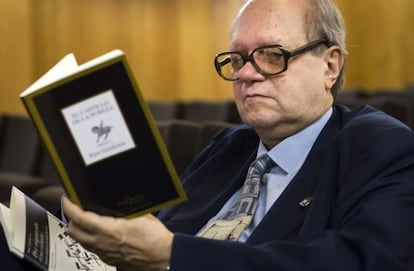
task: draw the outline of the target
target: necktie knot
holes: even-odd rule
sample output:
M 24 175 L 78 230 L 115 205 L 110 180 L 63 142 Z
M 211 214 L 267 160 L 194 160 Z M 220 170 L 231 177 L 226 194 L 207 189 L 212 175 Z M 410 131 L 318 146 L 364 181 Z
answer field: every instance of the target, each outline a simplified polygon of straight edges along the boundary
M 273 160 L 266 154 L 263 154 L 251 163 L 250 167 L 253 172 L 258 175 L 261 176 L 270 170 L 275 164 Z

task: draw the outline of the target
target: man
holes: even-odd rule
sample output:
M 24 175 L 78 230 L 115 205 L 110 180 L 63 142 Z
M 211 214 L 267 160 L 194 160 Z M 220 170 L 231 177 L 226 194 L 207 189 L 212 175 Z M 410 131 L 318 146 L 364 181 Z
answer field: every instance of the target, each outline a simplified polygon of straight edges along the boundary
M 97 253 L 104 260 L 125 270 L 287 270 L 292 271 L 301 270 L 365 270 L 414 270 L 414 215 L 414 136 L 410 129 L 396 120 L 369 107 L 363 107 L 353 112 L 342 106 L 333 106 L 334 96 L 342 83 L 345 54 L 345 35 L 341 16 L 330 0 L 251 0 L 243 6 L 234 23 L 229 52 L 218 55 L 215 67 L 224 79 L 233 81 L 234 95 L 239 112 L 246 125 L 226 130 L 216 136 L 210 144 L 187 169 L 182 178 L 188 197 L 186 202 L 162 211 L 157 218 L 149 215 L 129 220 L 106 217 L 83 211 L 64 198 L 64 212 L 70 220 L 69 233 L 87 248 Z M 227 213 L 238 200 L 250 162 L 266 153 L 273 162 L 273 167 L 262 178 L 257 206 L 253 220 L 234 241 L 216 239 L 217 234 L 205 235 L 218 220 L 224 221 Z
M 63 208 L 71 221 L 69 231 L 76 239 L 111 263 L 132 270 L 165 270 L 167 265 L 172 270 L 337 270 L 414 270 L 414 166 L 414 138 L 410 129 L 386 115 L 366 106 L 354 112 L 340 106 L 332 106 L 337 89 L 342 85 L 345 53 L 345 34 L 341 15 L 329 0 L 254 0 L 248 2 L 240 11 L 233 25 L 230 47 L 230 53 L 220 54 L 216 60 L 217 71 L 224 78 L 233 82 L 235 100 L 242 120 L 254 129 L 244 126 L 225 131 L 216 137 L 187 170 L 182 177 L 189 201 L 161 212 L 159 217 L 164 224 L 151 216 L 129 220 L 107 218 L 83 212 L 66 200 Z M 197 236 L 228 211 L 236 199 L 251 160 L 263 153 L 268 153 L 276 165 L 271 172 L 265 175 L 259 198 L 259 206 L 252 224 L 244 230 L 237 242 L 210 239 Z

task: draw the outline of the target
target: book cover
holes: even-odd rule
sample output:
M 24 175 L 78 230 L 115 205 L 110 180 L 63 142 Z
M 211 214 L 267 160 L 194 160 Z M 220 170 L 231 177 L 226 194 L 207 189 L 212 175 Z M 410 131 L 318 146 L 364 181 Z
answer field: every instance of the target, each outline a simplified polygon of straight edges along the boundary
M 175 169 L 146 103 L 140 91 L 123 52 L 119 50 L 115 50 L 79 66 L 72 53 L 66 56 L 47 73 L 25 91 L 20 96 L 42 139 L 56 167 L 69 198 L 83 208 L 101 214 L 127 218 L 150 212 L 154 212 L 185 200 L 185 195 Z
M 14 255 L 29 262 L 35 266 L 40 270 L 49 271 L 68 271 L 79 270 L 102 271 L 117 271 L 116 267 L 105 264 L 96 254 L 90 252 L 84 248 L 67 234 L 65 224 L 15 187 L 13 187 L 11 193 L 10 208 L 0 203 L 0 221 L 10 250 Z

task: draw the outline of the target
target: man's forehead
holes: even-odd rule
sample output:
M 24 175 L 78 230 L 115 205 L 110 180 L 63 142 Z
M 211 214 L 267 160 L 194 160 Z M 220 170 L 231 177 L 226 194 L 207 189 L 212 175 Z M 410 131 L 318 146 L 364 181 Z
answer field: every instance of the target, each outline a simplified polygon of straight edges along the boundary
M 240 11 L 232 29 L 232 44 L 236 44 L 239 40 L 250 39 L 255 39 L 256 44 L 257 46 L 266 45 L 270 42 L 275 44 L 279 42 L 284 42 L 292 40 L 293 44 L 292 45 L 296 44 L 295 38 L 299 37 L 305 37 L 303 0 L 253 0 L 247 2 Z M 302 44 L 302 38 L 301 38 L 296 43 Z
M 244 22 L 248 24 L 262 25 L 268 27 L 276 27 L 279 25 L 284 25 L 285 27 L 289 27 L 289 25 L 299 25 L 303 27 L 305 11 L 305 7 L 304 0 L 250 0 L 240 10 L 234 22 L 233 30 Z
M 261 9 L 270 13 L 271 13 L 278 10 L 283 10 L 291 12 L 299 11 L 303 11 L 306 7 L 309 4 L 307 0 L 250 0 L 245 2 L 245 4 L 241 7 L 239 11 L 239 15 L 247 11 L 254 9 Z

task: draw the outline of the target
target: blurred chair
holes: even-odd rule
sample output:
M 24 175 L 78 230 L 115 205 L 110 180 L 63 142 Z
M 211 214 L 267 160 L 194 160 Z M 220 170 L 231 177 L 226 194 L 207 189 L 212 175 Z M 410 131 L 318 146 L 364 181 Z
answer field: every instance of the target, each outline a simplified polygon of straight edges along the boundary
M 175 101 L 149 101 L 148 104 L 149 107 L 154 119 L 157 120 L 167 120 L 176 119 L 178 116 L 180 108 L 180 103 Z
M 52 213 L 55 214 L 57 213 L 61 206 L 60 201 L 61 203 L 61 198 L 65 193 L 63 186 L 59 184 L 52 184 L 54 185 L 50 185 L 42 187 L 37 190 L 33 193 L 32 198 L 34 200 L 42 206 L 47 210 Z
M 36 175 L 44 179 L 49 183 L 54 184 L 60 184 L 60 178 L 54 165 L 51 159 L 49 154 L 44 146 L 42 145 L 41 149 L 41 153 L 39 161 L 38 169 L 37 170 Z
M 382 110 L 388 114 L 403 122 L 409 126 L 410 128 L 414 128 L 414 101 L 409 99 L 410 98 L 397 95 L 391 96 L 383 96 L 377 98 L 382 100 Z
M 37 135 L 36 131 L 29 118 L 25 116 L 15 115 L 3 115 L 2 122 L 2 129 L 0 141 L 0 171 L 14 172 L 31 175 L 35 173 L 40 152 L 40 141 Z
M 0 139 L 2 136 L 3 123 L 3 119 L 4 117 L 2 113 L 0 116 Z
M 170 155 L 170 156 L 178 174 L 181 175 L 186 167 L 190 164 L 194 157 L 195 152 L 197 148 L 201 128 L 200 124 L 192 121 L 180 120 L 172 120 L 170 121 L 158 121 L 157 124 L 158 128 Z
M 209 121 L 207 122 L 202 123 L 199 137 L 196 149 L 195 154 L 196 155 L 204 148 L 209 144 L 211 140 L 216 134 L 225 129 L 228 128 L 235 126 L 236 124 L 232 123 L 224 122 Z
M 337 94 L 337 95 L 335 99 L 335 103 L 347 106 L 353 109 L 357 108 L 367 103 L 367 97 L 363 92 L 355 91 L 342 91 Z
M 28 117 L 19 115 L 4 114 L 1 121 L 0 152 L 0 201 L 5 202 L 9 200 L 10 192 L 13 185 L 17 187 L 30 196 L 35 190 L 48 184 L 45 180 L 36 176 L 37 169 L 39 164 L 40 146 L 40 142 L 35 129 Z
M 60 180 L 60 178 L 46 149 L 47 148 L 42 148 L 40 163 L 38 170 L 38 175 L 44 180 L 46 180 L 49 184 L 45 186 L 38 188 L 31 196 L 34 200 L 50 212 L 54 214 L 59 210 L 61 197 L 65 192 Z
M 239 123 L 241 122 L 237 110 L 235 103 L 232 101 L 190 101 L 182 103 L 180 113 L 178 117 L 180 119 L 194 121 L 215 121 L 222 122 Z

